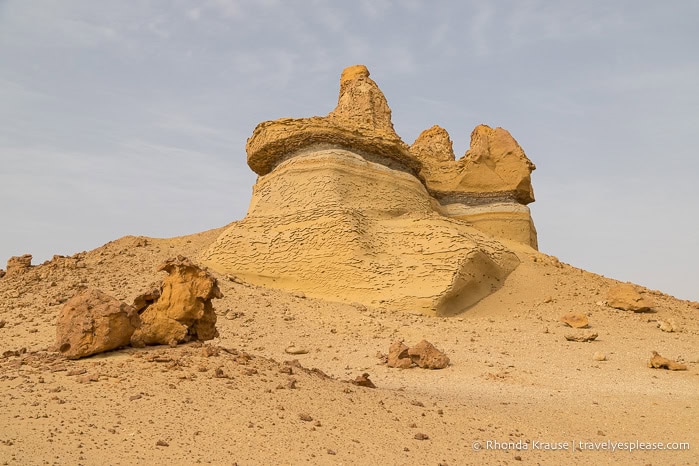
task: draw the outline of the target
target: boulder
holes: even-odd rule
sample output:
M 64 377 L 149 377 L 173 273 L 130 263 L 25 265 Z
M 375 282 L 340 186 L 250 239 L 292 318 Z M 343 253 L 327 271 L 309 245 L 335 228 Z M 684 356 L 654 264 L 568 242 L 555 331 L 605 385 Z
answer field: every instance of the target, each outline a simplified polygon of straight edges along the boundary
M 112 297 L 97 289 L 87 289 L 78 293 L 66 302 L 61 311 L 58 318 L 56 332 L 58 349 L 61 354 L 70 359 L 76 359 L 111 350 L 128 345 L 133 334 L 140 324 L 139 316 L 132 307 Z
M 413 362 L 408 353 L 409 348 L 403 342 L 399 341 L 394 341 L 390 346 L 387 360 L 387 364 L 389 367 L 406 369 L 412 366 Z
M 425 340 L 423 340 L 408 350 L 408 354 L 411 360 L 419 367 L 427 369 L 441 369 L 447 367 L 450 361 L 446 354 L 439 350 L 432 344 Z
M 132 343 L 136 346 L 164 344 L 175 344 L 195 340 L 210 340 L 218 336 L 216 325 L 216 316 L 211 300 L 223 296 L 218 287 L 217 279 L 208 272 L 202 269 L 183 256 L 179 256 L 164 262 L 157 270 L 168 272 L 158 292 L 151 290 L 136 299 L 135 305 L 140 308 L 141 327 L 132 335 Z
M 19 275 L 29 270 L 31 266 L 32 256 L 31 254 L 25 254 L 21 256 L 14 256 L 10 258 L 7 262 L 6 275 L 9 277 Z
M 628 311 L 639 312 L 647 312 L 652 310 L 654 306 L 653 299 L 635 285 L 628 283 L 623 283 L 613 287 L 608 291 L 607 298 L 607 305 L 614 308 Z

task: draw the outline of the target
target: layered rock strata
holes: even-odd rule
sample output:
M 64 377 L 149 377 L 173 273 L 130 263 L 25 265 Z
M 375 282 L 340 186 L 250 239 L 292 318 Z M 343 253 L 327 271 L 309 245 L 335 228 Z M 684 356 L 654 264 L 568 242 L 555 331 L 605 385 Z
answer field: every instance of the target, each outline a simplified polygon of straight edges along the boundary
M 527 200 L 525 186 L 505 184 L 496 190 L 487 191 L 486 182 L 469 191 L 457 182 L 444 180 L 434 175 L 442 169 L 432 162 L 432 144 L 407 146 L 395 133 L 386 99 L 363 65 L 345 69 L 340 80 L 340 94 L 336 108 L 328 116 L 297 119 L 284 119 L 261 123 L 255 129 L 246 146 L 248 165 L 259 175 L 246 218 L 231 225 L 202 256 L 203 263 L 221 273 L 232 273 L 252 284 L 303 292 L 307 295 L 326 299 L 441 315 L 458 313 L 499 288 L 519 262 L 516 256 L 497 240 L 498 234 L 487 234 L 476 228 L 477 222 L 468 222 L 451 213 L 455 208 L 442 201 L 452 193 L 474 193 L 485 199 L 492 193 L 512 192 L 507 201 Z M 478 152 L 480 163 L 490 164 L 489 155 Z M 465 168 L 461 178 L 468 179 Z
M 422 132 L 410 148 L 411 153 L 422 162 L 421 176 L 430 194 L 439 201 L 443 215 L 463 220 L 494 237 L 511 240 L 526 244 L 536 249 L 538 245 L 536 230 L 527 204 L 535 200 L 530 176 L 535 167 L 509 132 L 501 128 L 491 128 L 486 125 L 479 125 L 472 131 L 470 148 L 460 160 L 455 159 L 451 140 L 446 130 L 436 125 Z

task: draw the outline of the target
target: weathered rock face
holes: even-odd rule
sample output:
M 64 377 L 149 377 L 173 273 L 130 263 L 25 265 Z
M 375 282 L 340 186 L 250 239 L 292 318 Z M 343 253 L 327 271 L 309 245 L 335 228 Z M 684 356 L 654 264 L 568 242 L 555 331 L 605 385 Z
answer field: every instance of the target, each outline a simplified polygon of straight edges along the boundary
M 23 273 L 28 270 L 31 266 L 32 256 L 31 254 L 25 254 L 21 256 L 14 256 L 9 259 L 7 263 L 7 269 L 5 274 L 9 277 L 19 275 Z
M 507 276 L 520 263 L 515 255 L 499 242 L 448 211 L 449 206 L 442 205 L 423 178 L 431 174 L 432 165 L 423 162 L 434 153 L 444 163 L 455 163 L 446 131 L 434 128 L 430 142 L 409 149 L 396 134 L 391 123 L 391 112 L 384 96 L 364 66 L 354 66 L 343 71 L 337 108 L 326 117 L 276 120 L 259 124 L 247 144 L 248 164 L 259 175 L 247 216 L 227 229 L 202 256 L 202 261 L 214 270 L 235 275 L 252 284 L 303 292 L 307 295 L 337 301 L 356 302 L 402 310 L 418 310 L 428 314 L 447 315 L 460 312 L 500 287 Z M 490 153 L 477 153 L 484 163 L 490 163 Z
M 132 307 L 96 289 L 87 289 L 80 292 L 66 302 L 59 315 L 57 323 L 57 345 L 60 353 L 71 360 L 115 349 L 129 344 L 132 335 L 140 323 L 139 315 Z
M 327 116 L 297 119 L 287 118 L 260 123 L 255 129 L 246 146 L 248 166 L 259 175 L 267 175 L 281 162 L 300 151 L 307 151 L 311 148 L 344 148 L 359 152 L 377 160 L 383 164 L 418 174 L 421 168 L 420 161 L 411 155 L 407 146 L 395 132 L 391 120 L 391 111 L 383 94 L 374 81 L 370 79 L 368 70 L 362 64 L 345 69 L 341 78 L 339 99 L 336 109 Z
M 527 204 L 535 201 L 530 176 L 535 167 L 509 132 L 501 128 L 493 129 L 485 125 L 479 125 L 472 131 L 471 146 L 462 159 L 455 160 L 451 139 L 445 129 L 435 126 L 422 132 L 410 148 L 411 153 L 423 163 L 421 175 L 428 190 L 441 203 L 443 215 L 463 220 L 494 237 L 517 241 L 538 248 L 536 231 Z
M 654 306 L 653 300 L 648 295 L 644 293 L 635 285 L 628 283 L 623 283 L 609 289 L 607 297 L 607 304 L 611 307 L 618 309 L 635 312 L 644 312 L 651 311 Z
M 222 297 L 216 278 L 184 257 L 179 256 L 164 262 L 158 270 L 168 272 L 160 290 L 151 290 L 136 299 L 134 304 L 143 309 L 140 314 L 141 326 L 133 335 L 131 339 L 135 346 L 162 344 L 174 344 L 194 340 L 210 340 L 218 336 L 216 328 L 216 316 L 211 300 Z

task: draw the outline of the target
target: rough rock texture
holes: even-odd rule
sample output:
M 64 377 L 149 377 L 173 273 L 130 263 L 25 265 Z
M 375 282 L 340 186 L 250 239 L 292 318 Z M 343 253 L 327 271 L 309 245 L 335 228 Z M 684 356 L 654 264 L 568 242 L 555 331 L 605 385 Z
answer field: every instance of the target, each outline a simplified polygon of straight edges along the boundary
M 568 313 L 564 315 L 558 320 L 571 327 L 576 328 L 585 328 L 589 326 L 589 320 L 586 314 L 582 313 Z
M 638 312 L 646 312 L 651 311 L 654 305 L 653 300 L 647 294 L 643 292 L 635 285 L 628 283 L 623 283 L 611 288 L 607 295 L 607 304 L 611 307 L 623 310 Z
M 683 364 L 677 362 L 663 357 L 655 351 L 653 351 L 652 356 L 648 363 L 648 368 L 658 368 L 676 371 L 680 371 L 687 370 L 687 365 Z
M 443 352 L 439 350 L 432 344 L 426 340 L 422 340 L 417 344 L 409 349 L 408 353 L 412 361 L 419 367 L 427 369 L 441 369 L 447 367 L 449 364 L 449 358 Z
M 31 267 L 32 255 L 30 254 L 25 254 L 21 256 L 14 256 L 9 259 L 7 263 L 7 269 L 5 274 L 9 277 L 19 275 L 27 271 Z
M 56 328 L 57 346 L 61 354 L 70 359 L 75 359 L 111 350 L 128 345 L 133 334 L 140 322 L 137 312 L 130 306 L 108 295 L 97 289 L 87 289 L 78 293 L 65 303 L 59 315 Z
M 509 132 L 501 128 L 491 128 L 486 125 L 479 125 L 472 131 L 471 146 L 462 159 L 455 160 L 452 143 L 447 131 L 437 125 L 422 132 L 410 148 L 411 153 L 423 163 L 421 174 L 429 191 L 442 204 L 442 214 L 466 221 L 481 230 L 497 238 L 509 239 L 530 245 L 534 248 L 538 247 L 536 231 L 527 204 L 535 201 L 530 176 L 535 167 Z
M 357 65 L 343 70 L 340 82 L 340 91 L 337 108 L 325 117 L 316 117 L 297 119 L 286 118 L 260 123 L 254 130 L 246 145 L 248 166 L 259 175 L 267 175 L 282 161 L 294 153 L 316 147 L 332 147 L 349 148 L 383 164 L 410 171 L 415 174 L 420 173 L 421 165 L 418 159 L 411 155 L 407 146 L 395 132 L 391 120 L 391 111 L 383 94 L 376 84 L 369 76 L 369 72 L 365 66 Z
M 0 269 L 0 278 L 3 278 L 6 274 L 6 272 L 2 269 Z
M 167 272 L 168 276 L 164 280 L 159 293 L 151 291 L 136 298 L 135 306 L 145 306 L 140 314 L 142 325 L 133 335 L 132 342 L 137 346 L 159 344 L 174 344 L 194 340 L 210 340 L 218 336 L 216 328 L 216 316 L 211 300 L 222 297 L 216 278 L 184 257 L 178 256 L 163 263 L 158 270 Z
M 247 145 L 249 166 L 259 174 L 247 216 L 227 229 L 202 256 L 202 262 L 218 272 L 235 275 L 247 283 L 302 292 L 309 296 L 333 300 L 383 306 L 398 310 L 417 310 L 427 314 L 448 315 L 460 312 L 499 288 L 508 274 L 520 264 L 517 256 L 496 240 L 462 221 L 443 215 L 440 204 L 428 191 L 416 173 L 421 165 L 394 132 L 386 99 L 362 65 L 343 71 L 337 108 L 328 117 L 297 120 L 279 120 L 258 125 Z
M 407 369 L 412 366 L 413 362 L 408 353 L 409 347 L 401 341 L 394 341 L 390 346 L 387 361 L 387 365 L 390 367 Z

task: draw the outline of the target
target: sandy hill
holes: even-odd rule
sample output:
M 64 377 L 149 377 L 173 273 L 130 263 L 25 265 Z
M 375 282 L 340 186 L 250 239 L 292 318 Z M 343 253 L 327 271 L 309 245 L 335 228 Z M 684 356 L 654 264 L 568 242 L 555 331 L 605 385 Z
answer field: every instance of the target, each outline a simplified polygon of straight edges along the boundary
M 611 307 L 618 282 L 565 264 L 536 250 L 536 231 L 525 204 L 534 201 L 530 173 L 535 168 L 507 131 L 478 126 L 466 155 L 456 161 L 446 130 L 431 128 L 409 147 L 394 133 L 387 103 L 364 67 L 351 67 L 342 74 L 337 108 L 327 116 L 261 123 L 248 142 L 248 163 L 260 175 L 247 217 L 220 229 L 172 239 L 125 237 L 93 250 L 30 267 L 30 258 L 13 258 L 0 282 L 0 409 L 0 461 L 4 464 L 519 464 L 697 464 L 699 401 L 699 305 L 636 286 L 621 299 L 629 309 L 635 299 L 651 305 L 645 313 Z M 127 347 L 76 360 L 65 359 L 56 349 L 56 320 L 66 302 L 80 290 L 97 289 L 129 304 L 164 277 L 158 265 L 180 254 L 207 266 L 224 297 L 214 300 L 218 338 L 167 346 Z M 411 346 L 425 338 L 449 356 L 450 366 L 439 370 L 392 368 L 385 363 L 390 344 L 399 339 Z M 687 368 L 675 371 L 647 367 L 654 350 Z M 560 319 L 570 313 L 589 321 L 586 328 L 572 328 Z M 352 384 L 365 373 L 377 388 Z

